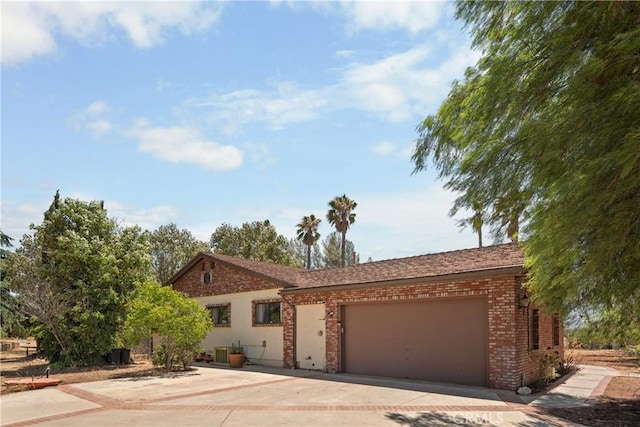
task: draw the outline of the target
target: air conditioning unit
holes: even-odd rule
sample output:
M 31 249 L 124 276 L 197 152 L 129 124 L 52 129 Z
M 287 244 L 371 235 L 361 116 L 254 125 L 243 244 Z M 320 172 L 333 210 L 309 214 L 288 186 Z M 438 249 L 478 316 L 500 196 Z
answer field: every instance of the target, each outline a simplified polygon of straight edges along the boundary
M 216 347 L 218 348 L 214 348 L 214 355 L 215 359 L 214 359 L 216 363 L 229 363 L 228 356 L 229 352 L 229 348 L 227 347 Z

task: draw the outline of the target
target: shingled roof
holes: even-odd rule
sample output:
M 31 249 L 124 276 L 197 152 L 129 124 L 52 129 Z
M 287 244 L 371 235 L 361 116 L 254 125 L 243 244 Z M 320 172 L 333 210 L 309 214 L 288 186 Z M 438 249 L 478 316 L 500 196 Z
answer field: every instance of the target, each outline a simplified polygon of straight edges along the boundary
M 205 257 L 234 266 L 251 274 L 256 274 L 274 281 L 291 290 L 313 289 L 325 287 L 377 283 L 401 280 L 442 277 L 467 273 L 478 273 L 509 269 L 524 270 L 524 252 L 514 243 L 510 243 L 479 248 L 467 249 L 365 263 L 347 267 L 316 270 L 305 270 L 300 268 L 283 266 L 269 262 L 258 261 L 212 253 L 201 253 L 172 277 L 167 283 L 172 283 L 192 266 Z
M 306 270 L 300 275 L 297 288 L 317 288 L 321 287 L 371 283 L 446 276 L 464 273 L 473 273 L 518 268 L 523 269 L 524 261 L 524 254 L 517 244 L 511 243 L 480 248 L 467 249 L 366 263 L 348 267 L 318 270 Z
M 187 271 L 201 260 L 206 258 L 214 261 L 233 266 L 250 274 L 257 275 L 271 280 L 281 284 L 285 287 L 295 287 L 297 283 L 299 274 L 304 270 L 297 267 L 284 266 L 270 262 L 257 261 L 243 258 L 224 255 L 211 252 L 201 252 L 192 259 L 188 264 L 183 267 L 170 278 L 165 284 L 172 284 Z

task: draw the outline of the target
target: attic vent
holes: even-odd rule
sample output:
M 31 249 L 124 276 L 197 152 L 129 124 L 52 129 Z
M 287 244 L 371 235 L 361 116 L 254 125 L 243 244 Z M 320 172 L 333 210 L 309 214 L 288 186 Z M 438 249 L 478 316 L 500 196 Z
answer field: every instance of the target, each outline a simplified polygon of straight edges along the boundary
M 203 276 L 203 282 L 206 284 L 210 284 L 212 280 L 211 273 L 211 272 L 207 271 L 209 272 L 205 272 Z

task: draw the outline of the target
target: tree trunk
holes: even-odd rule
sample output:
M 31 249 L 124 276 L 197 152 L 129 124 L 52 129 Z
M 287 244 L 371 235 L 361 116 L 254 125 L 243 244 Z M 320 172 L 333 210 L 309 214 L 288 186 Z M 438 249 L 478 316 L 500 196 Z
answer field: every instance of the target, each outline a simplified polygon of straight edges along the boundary
M 311 260 L 311 245 L 307 245 L 307 260 L 306 264 L 307 264 L 306 268 L 309 270 L 310 270 Z
M 341 246 L 341 266 L 344 267 L 345 265 L 345 260 L 346 252 L 345 254 L 346 242 L 346 231 L 343 231 L 342 233 Z

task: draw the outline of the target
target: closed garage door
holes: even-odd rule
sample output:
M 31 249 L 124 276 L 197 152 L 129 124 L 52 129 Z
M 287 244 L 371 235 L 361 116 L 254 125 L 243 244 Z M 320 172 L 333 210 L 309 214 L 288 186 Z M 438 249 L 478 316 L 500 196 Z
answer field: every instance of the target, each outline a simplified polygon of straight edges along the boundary
M 413 302 L 361 304 L 343 306 L 343 371 L 349 373 L 414 379 L 482 386 L 487 385 L 487 355 L 488 351 L 486 298 L 482 297 L 467 298 L 446 298 L 425 302 Z

